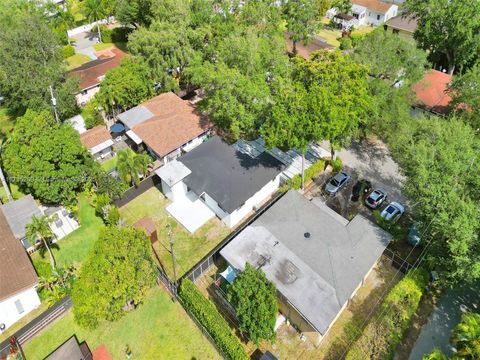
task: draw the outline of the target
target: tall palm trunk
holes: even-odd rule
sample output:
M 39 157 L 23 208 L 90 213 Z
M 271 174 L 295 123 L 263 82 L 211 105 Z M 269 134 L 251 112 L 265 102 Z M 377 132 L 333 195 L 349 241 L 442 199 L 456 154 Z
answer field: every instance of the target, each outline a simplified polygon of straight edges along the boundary
M 302 191 L 304 190 L 305 176 L 305 154 L 306 153 L 302 152 L 302 162 L 301 179 L 301 187 Z
M 56 271 L 56 265 L 54 257 L 52 252 L 48 244 L 47 240 L 43 237 L 41 237 L 43 243 L 47 250 L 49 254 L 51 267 L 52 267 L 52 271 L 55 275 Z
M 13 201 L 13 198 L 8 185 L 5 178 L 2 167 L 0 165 L 0 180 L 2 184 L 3 188 L 4 188 L 9 201 Z
M 97 21 L 97 28 L 99 37 L 99 41 L 102 42 L 101 33 L 99 25 L 99 21 Z
M 68 30 L 66 30 L 66 34 L 68 45 L 71 45 L 71 42 L 68 34 Z

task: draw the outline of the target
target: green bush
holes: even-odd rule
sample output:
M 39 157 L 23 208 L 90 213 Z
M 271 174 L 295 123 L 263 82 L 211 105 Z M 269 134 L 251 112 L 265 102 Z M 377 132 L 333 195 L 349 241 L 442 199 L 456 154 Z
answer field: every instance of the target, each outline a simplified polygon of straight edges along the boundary
M 113 43 L 124 43 L 128 41 L 128 36 L 132 31 L 132 29 L 127 27 L 118 27 L 111 30 L 111 39 Z
M 69 45 L 67 45 L 62 48 L 62 54 L 65 59 L 70 57 L 74 55 L 75 55 L 75 51 L 73 46 Z
M 405 331 L 409 325 L 411 319 L 417 310 L 419 303 L 428 283 L 428 272 L 422 269 L 417 269 L 415 272 L 411 271 L 389 292 L 378 311 L 382 315 L 374 318 L 366 327 L 357 341 L 347 354 L 346 360 L 377 360 L 392 359 L 396 349 L 402 340 Z
M 325 161 L 321 159 L 319 160 L 318 160 L 313 164 L 306 170 L 305 171 L 305 183 L 306 183 L 316 177 L 324 170 L 325 166 Z M 293 177 L 288 183 L 289 187 L 293 189 L 297 189 L 297 190 L 301 188 L 301 174 Z
M 337 158 L 333 160 L 329 160 L 328 163 L 328 164 L 332 166 L 333 170 L 333 172 L 337 172 L 341 171 L 343 167 L 343 163 L 341 159 L 338 156 Z
M 185 308 L 203 325 L 215 342 L 218 347 L 228 359 L 235 360 L 248 360 L 249 358 L 240 341 L 232 331 L 226 321 L 211 302 L 206 298 L 202 294 L 190 280 L 186 279 L 182 281 L 179 291 L 179 296 L 183 303 Z
M 112 30 L 108 28 L 105 24 L 101 24 L 100 27 L 101 38 L 103 43 L 112 43 Z M 95 26 L 95 32 L 98 30 Z
M 350 40 L 351 40 L 352 47 L 356 47 L 359 42 L 363 39 L 364 36 L 365 35 L 353 32 L 352 32 L 350 36 Z
M 343 50 L 347 50 L 352 48 L 352 41 L 350 37 L 347 36 L 345 37 L 340 38 L 340 49 Z

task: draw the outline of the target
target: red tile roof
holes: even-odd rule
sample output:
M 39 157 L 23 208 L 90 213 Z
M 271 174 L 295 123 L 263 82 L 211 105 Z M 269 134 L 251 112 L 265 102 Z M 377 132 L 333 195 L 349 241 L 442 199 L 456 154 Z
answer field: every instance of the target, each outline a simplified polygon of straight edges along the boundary
M 109 352 L 104 344 L 101 344 L 100 346 L 95 349 L 92 353 L 92 360 L 113 360 L 113 358 Z
M 155 152 L 158 156 L 162 157 L 170 153 L 188 142 L 204 133 L 213 126 L 211 122 L 197 111 L 194 106 L 187 101 L 183 100 L 172 92 L 168 92 L 157 96 L 141 105 L 147 108 L 155 116 L 139 124 L 133 126 L 132 130 L 141 138 L 143 142 Z
M 81 66 L 70 71 L 69 76 L 75 76 L 79 78 L 81 90 L 85 90 L 95 86 L 101 82 L 100 77 L 104 76 L 108 70 L 112 69 L 119 66 L 121 61 L 126 55 L 124 52 L 117 48 L 113 48 L 106 51 L 97 52 L 98 59 L 89 62 L 82 65 Z
M 451 75 L 436 70 L 432 70 L 424 75 L 424 78 L 414 85 L 413 89 L 419 103 L 418 105 L 426 110 L 436 113 L 444 114 L 448 112 L 448 106 L 452 99 L 446 92 L 448 86 L 452 79 Z
M 96 146 L 99 145 L 112 138 L 105 126 L 101 125 L 95 127 L 88 130 L 80 135 L 80 141 L 87 149 L 91 149 Z
M 38 278 L 34 268 L 24 248 L 19 240 L 15 238 L 1 209 L 0 210 L 0 301 L 1 301 L 34 286 L 38 284 Z

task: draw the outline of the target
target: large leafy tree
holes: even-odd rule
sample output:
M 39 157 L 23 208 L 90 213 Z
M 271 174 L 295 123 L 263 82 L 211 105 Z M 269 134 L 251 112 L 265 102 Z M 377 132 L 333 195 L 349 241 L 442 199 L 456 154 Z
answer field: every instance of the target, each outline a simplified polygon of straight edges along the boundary
M 151 10 L 151 6 L 152 0 L 116 0 L 115 5 L 115 15 L 117 20 L 124 24 L 129 24 L 137 28 L 140 26 L 147 26 L 150 24 Z
M 274 330 L 278 308 L 276 289 L 274 284 L 267 279 L 263 271 L 254 269 L 254 267 L 247 263 L 245 269 L 236 278 L 233 284 L 228 287 L 228 298 L 234 307 L 240 323 L 240 330 L 248 335 L 249 339 L 258 344 L 263 339 L 271 341 L 275 340 L 275 332 Z
M 96 95 L 96 99 L 101 106 L 107 111 L 119 110 L 123 111 L 136 105 L 152 97 L 155 93 L 152 80 L 150 80 L 148 68 L 142 62 L 129 59 L 124 59 L 120 66 L 107 72 L 105 78 L 101 84 L 99 93 Z
M 330 7 L 330 1 L 318 0 L 284 0 L 282 5 L 283 15 L 286 22 L 286 27 L 293 44 L 293 53 L 296 54 L 296 44 L 301 41 L 307 43 L 311 38 L 320 28 L 322 18 Z
M 145 175 L 148 166 L 151 161 L 150 157 L 145 154 L 135 154 L 132 150 L 128 149 L 126 150 L 122 150 L 117 153 L 117 167 L 120 177 L 125 184 L 130 185 L 138 185 L 140 181 L 140 177 Z
M 30 223 L 26 227 L 26 238 L 35 246 L 38 240 L 40 239 L 42 248 L 48 252 L 53 273 L 56 273 L 56 264 L 51 248 L 51 240 L 54 235 L 51 229 L 49 224 L 49 220 L 47 216 L 33 216 Z
M 69 203 L 74 201 L 76 192 L 82 187 L 91 161 L 90 157 L 80 142 L 78 134 L 70 125 L 56 123 L 51 112 L 47 110 L 40 112 L 28 110 L 25 115 L 17 119 L 15 129 L 3 149 L 2 160 L 11 182 L 18 184 L 23 191 L 32 193 L 34 197 L 45 203 Z
M 430 56 L 432 61 L 437 64 L 445 64 L 452 75 L 457 67 L 461 73 L 476 61 L 479 57 L 480 45 L 480 2 L 468 0 L 407 0 L 404 5 L 408 13 L 418 20 L 418 24 L 414 37 L 422 48 L 430 52 Z
M 62 120 L 75 114 L 76 108 L 73 94 L 77 91 L 78 85 L 73 79 L 67 81 L 66 70 L 60 50 L 59 42 L 44 19 L 38 12 L 32 11 L 0 12 L 0 25 L 2 29 L 0 33 L 0 91 L 5 98 L 5 105 L 18 114 L 23 114 L 27 108 L 38 109 L 51 108 L 49 86 L 52 86 L 57 100 L 59 113 Z
M 86 328 L 96 328 L 101 320 L 108 320 L 113 321 L 118 319 L 125 313 L 125 309 L 132 305 L 136 306 L 142 302 L 148 289 L 155 285 L 155 267 L 153 262 L 150 242 L 143 231 L 131 228 L 111 226 L 103 229 L 89 256 L 82 266 L 78 279 L 74 286 L 72 294 L 74 316 L 77 323 Z
M 294 59 L 295 65 L 293 72 L 293 78 L 297 81 L 302 82 L 308 92 L 310 116 L 320 123 L 323 138 L 330 141 L 332 156 L 334 158 L 334 147 L 348 142 L 359 130 L 360 126 L 367 124 L 373 109 L 373 100 L 369 93 L 368 80 L 368 70 L 365 66 L 355 63 L 349 56 L 345 56 L 336 51 L 321 50 L 312 54 L 310 59 L 306 60 L 298 56 Z
M 472 360 L 480 358 L 480 314 L 476 313 L 463 313 L 460 323 L 453 329 L 451 341 L 456 350 L 456 356 L 462 359 L 468 360 Z
M 451 103 L 451 107 L 471 124 L 474 129 L 480 129 L 480 61 L 478 64 L 464 74 L 454 78 L 448 90 L 453 99 Z
M 82 6 L 83 12 L 88 21 L 92 22 L 96 22 L 105 18 L 108 14 L 108 2 L 105 0 L 85 0 Z M 100 26 L 97 22 L 97 30 L 100 43 L 102 40 Z

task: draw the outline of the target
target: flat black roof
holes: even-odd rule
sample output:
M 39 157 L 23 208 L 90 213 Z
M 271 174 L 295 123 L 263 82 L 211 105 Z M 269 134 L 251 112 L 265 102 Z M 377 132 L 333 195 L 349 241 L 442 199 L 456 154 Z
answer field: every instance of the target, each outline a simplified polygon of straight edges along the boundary
M 242 205 L 252 196 L 272 180 L 283 170 L 284 166 L 281 162 L 266 152 L 262 153 L 254 158 L 237 150 L 219 137 L 215 136 L 178 159 L 193 172 L 182 181 L 199 196 L 204 192 L 214 199 L 225 212 L 231 213 Z

